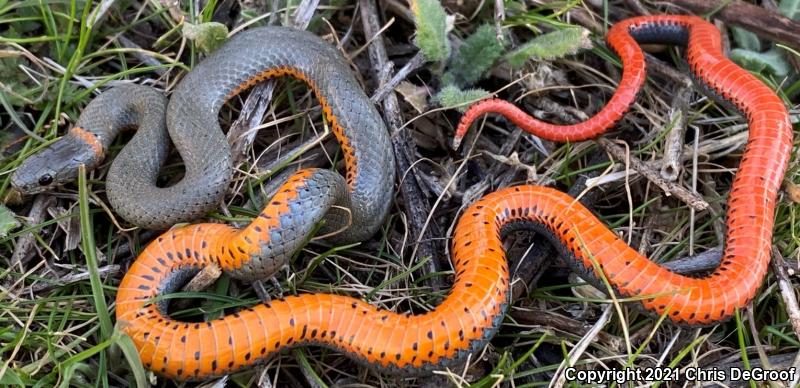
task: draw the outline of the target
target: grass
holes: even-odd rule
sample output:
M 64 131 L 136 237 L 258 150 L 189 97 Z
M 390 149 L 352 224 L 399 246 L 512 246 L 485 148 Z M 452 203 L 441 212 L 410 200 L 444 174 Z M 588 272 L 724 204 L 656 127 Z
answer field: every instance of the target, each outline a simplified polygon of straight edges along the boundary
M 151 84 L 171 91 L 184 73 L 201 60 L 202 54 L 180 36 L 181 25 L 160 2 L 119 2 L 105 10 L 105 2 L 0 0 L 0 121 L 4 134 L 0 149 L 0 196 L 24 224 L 0 239 L 0 386 L 143 386 L 152 378 L 139 362 L 132 342 L 114 327 L 115 290 L 126 268 L 154 235 L 126 224 L 108 208 L 103 181 L 110 161 L 126 141 L 118 139 L 98 171 L 82 172 L 78 181 L 45 195 L 58 198 L 55 206 L 35 223 L 26 219 L 33 198 L 17 199 L 10 192 L 10 174 L 24 159 L 64 134 L 77 120 L 83 107 L 101 90 L 120 81 Z M 599 330 L 603 334 L 578 354 L 570 354 L 612 299 L 578 293 L 584 282 L 570 277 L 557 260 L 551 260 L 545 277 L 515 302 L 491 345 L 474 356 L 467 368 L 437 375 L 443 385 L 536 387 L 548 385 L 564 359 L 586 369 L 664 366 L 684 368 L 689 366 L 718 367 L 766 365 L 785 369 L 785 356 L 797 354 L 800 344 L 773 275 L 769 275 L 753 306 L 714 328 L 694 329 L 675 328 L 624 303 Z M 448 292 L 428 287 L 431 277 L 449 284 L 453 274 L 447 256 L 414 258 L 405 205 L 400 197 L 378 235 L 363 243 L 338 247 L 312 240 L 296 257 L 290 269 L 261 284 L 269 295 L 310 292 L 331 292 L 356 296 L 390 310 L 422 312 L 433 308 Z M 308 88 L 297 82 L 280 81 L 262 130 L 240 166 L 223 207 L 208 218 L 241 225 L 256 215 L 274 179 L 282 179 L 297 166 L 332 166 L 341 160 Z M 607 225 L 659 263 L 722 244 L 716 232 L 725 216 L 691 210 L 642 178 L 607 183 L 596 211 Z M 482 192 L 529 179 L 524 170 L 481 155 L 482 149 L 498 154 L 515 128 L 490 118 L 467 162 L 466 174 L 448 177 L 465 158 L 446 148 L 438 136 L 450 136 L 459 116 L 451 111 L 429 110 L 420 121 L 417 113 L 401 98 L 401 114 L 418 141 L 422 159 L 413 172 L 423 177 L 430 206 L 443 194 L 439 182 L 455 179 L 430 219 L 445 230 L 454 225 L 462 205 L 486 171 L 499 171 Z M 479 86 L 493 91 L 527 77 L 499 95 L 544 116 L 548 120 L 578 119 L 570 108 L 591 115 L 610 97 L 619 76 L 619 62 L 597 36 L 591 51 L 547 63 L 528 63 L 520 73 L 495 72 Z M 298 385 L 364 384 L 370 386 L 419 386 L 427 380 L 377 374 L 329 349 L 310 347 L 283 352 L 262 366 L 231 375 L 228 386 L 249 386 L 263 380 Z M 720 150 L 713 147 L 742 131 L 742 118 L 695 94 L 689 109 L 690 122 L 703 130 L 697 148 L 714 150 L 699 157 L 696 177 L 689 157 L 679 182 L 689 188 L 696 178 L 698 190 L 711 205 L 724 207 L 733 169 L 741 155 L 742 141 Z M 652 75 L 633 110 L 610 135 L 626 139 L 634 156 L 657 165 L 663 154 L 674 82 Z M 604 171 L 611 164 L 588 162 L 598 147 L 592 143 L 558 144 L 544 142 L 544 152 L 526 135 L 511 147 L 523 164 L 536 167 L 537 182 L 566 190 L 581 174 Z M 223 277 L 208 291 L 166 295 L 195 302 L 174 316 L 187 319 L 212 318 L 260 301 L 255 288 Z M 540 32 L 574 26 L 576 21 L 565 16 L 580 4 L 575 1 L 528 8 L 515 1 L 506 1 L 508 18 L 503 26 L 521 44 Z M 355 54 L 365 42 L 353 3 L 333 0 L 320 6 L 309 29 L 319 35 L 347 36 L 343 50 Z M 800 256 L 800 206 L 784 197 L 777 204 L 773 243 L 795 270 Z M 266 9 L 253 8 L 224 10 L 225 2 L 211 1 L 201 4 L 189 0 L 180 11 L 193 23 L 221 20 L 232 28 L 253 19 L 264 25 Z M 383 33 L 395 59 L 406 55 L 414 26 L 402 11 L 387 9 L 387 16 L 397 18 Z M 760 77 L 779 93 L 794 114 L 800 113 L 800 81 L 795 77 L 785 80 Z M 473 19 L 457 18 L 453 36 L 465 37 L 484 22 L 493 23 L 491 3 Z M 606 1 L 601 8 L 591 10 L 601 26 L 609 26 L 628 11 Z M 370 92 L 376 89 L 365 50 L 351 60 Z M 433 67 L 414 73 L 406 80 L 417 85 L 437 85 L 440 75 Z M 242 99 L 235 99 L 219 114 L 223 128 L 228 128 L 242 110 Z M 520 312 L 555 312 L 562 319 L 544 324 L 525 321 Z M 509 250 L 522 252 L 542 241 L 519 237 L 506 242 Z M 174 154 L 161 174 L 167 182 L 180 174 L 181 160 Z M 277 20 L 288 21 L 298 2 L 280 3 Z M 787 184 L 800 184 L 800 168 L 794 159 L 786 178 Z M 675 50 L 657 54 L 672 66 L 679 62 Z M 14 251 L 29 246 L 21 263 L 12 263 Z M 423 273 L 430 260 L 443 266 L 440 272 Z M 322 136 L 300 155 L 291 149 Z M 543 111 L 548 101 L 564 108 L 563 112 Z M 133 40 L 139 47 L 122 47 L 119 36 Z M 80 243 L 68 250 L 67 242 L 80 238 Z M 158 378 L 158 386 L 174 385 Z

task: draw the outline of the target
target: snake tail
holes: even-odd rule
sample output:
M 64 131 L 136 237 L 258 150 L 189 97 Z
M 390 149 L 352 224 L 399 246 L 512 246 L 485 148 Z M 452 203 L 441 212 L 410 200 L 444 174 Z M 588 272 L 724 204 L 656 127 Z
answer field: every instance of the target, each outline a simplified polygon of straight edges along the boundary
M 643 309 L 659 315 L 666 314 L 674 323 L 690 325 L 708 325 L 728 319 L 737 308 L 744 307 L 755 295 L 766 273 L 770 259 L 775 206 L 778 191 L 789 162 L 792 143 L 792 128 L 785 106 L 777 95 L 756 78 L 723 56 L 720 34 L 714 25 L 694 16 L 659 15 L 631 18 L 615 24 L 609 31 L 607 38 L 609 45 L 621 58 L 623 69 L 620 85 L 609 103 L 595 116 L 579 124 L 562 126 L 541 122 L 510 103 L 495 98 L 474 104 L 463 116 L 456 133 L 457 139 L 461 139 L 476 118 L 487 113 L 498 113 L 528 132 L 546 139 L 558 141 L 576 141 L 594 137 L 611 127 L 629 108 L 644 81 L 645 69 L 644 56 L 638 44 L 654 43 L 675 44 L 686 47 L 687 61 L 695 79 L 702 83 L 703 89 L 714 92 L 718 98 L 727 101 L 746 116 L 750 134 L 728 200 L 726 237 L 721 265 L 711 274 L 702 278 L 691 278 L 673 273 L 659 266 L 631 249 L 604 226 L 582 211 L 562 227 L 572 224 L 573 240 L 561 241 L 561 249 L 575 270 L 587 274 L 592 283 L 601 284 L 604 278 L 621 296 L 638 298 Z M 552 216 L 566 212 L 565 208 L 556 210 Z

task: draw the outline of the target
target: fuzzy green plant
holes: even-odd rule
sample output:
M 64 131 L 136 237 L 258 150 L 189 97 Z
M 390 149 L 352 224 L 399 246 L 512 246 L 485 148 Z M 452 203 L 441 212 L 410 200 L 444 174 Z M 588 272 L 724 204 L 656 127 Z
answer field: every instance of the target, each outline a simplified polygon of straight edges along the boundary
M 774 75 L 780 78 L 784 77 L 790 72 L 791 68 L 783 53 L 775 48 L 773 48 L 765 52 L 760 52 L 744 49 L 732 49 L 730 55 L 732 60 L 741 66 L 749 70 L 759 73 L 766 73 Z
M 498 41 L 494 28 L 491 25 L 485 24 L 480 26 L 477 30 L 464 41 L 451 61 L 446 72 L 443 77 L 443 83 L 448 84 L 454 84 L 462 87 L 471 85 L 483 78 L 495 62 L 502 56 L 504 49 L 502 43 Z
M 199 24 L 185 23 L 182 32 L 186 38 L 194 42 L 197 48 L 205 53 L 209 53 L 214 51 L 227 41 L 228 35 L 228 30 L 225 25 L 217 22 L 208 22 Z
M 732 27 L 731 31 L 734 42 L 735 41 L 739 48 L 755 51 L 761 51 L 762 49 L 761 43 L 757 35 L 743 28 L 739 27 Z
M 754 33 L 741 28 L 732 28 L 732 35 L 734 40 L 738 47 L 731 51 L 731 59 L 741 66 L 751 71 L 764 74 L 770 74 L 780 78 L 786 77 L 792 69 L 783 51 L 773 46 L 764 52 L 758 38 Z M 782 0 L 779 5 L 778 11 L 785 16 L 791 19 L 795 19 L 800 17 L 800 0 Z
M 513 68 L 520 68 L 528 59 L 541 60 L 551 60 L 574 54 L 583 49 L 591 48 L 592 43 L 589 37 L 589 31 L 580 27 L 572 27 L 558 30 L 541 35 L 535 38 L 523 45 L 507 54 L 506 59 Z
M 0 237 L 4 237 L 12 230 L 20 226 L 19 221 L 15 217 L 14 213 L 0 203 Z
M 463 113 L 474 102 L 488 97 L 492 94 L 484 90 L 475 88 L 463 90 L 454 85 L 447 85 L 436 94 L 432 99 L 443 108 L 454 108 Z
M 780 3 L 778 8 L 779 12 L 788 18 L 793 19 L 797 19 L 800 15 L 800 0 L 782 0 Z
M 438 0 L 413 0 L 411 3 L 411 8 L 414 15 L 416 27 L 416 32 L 414 43 L 421 51 L 426 60 L 441 62 L 449 58 L 451 51 L 451 47 L 447 35 L 448 16 L 441 4 Z
M 29 94 L 30 87 L 25 84 L 25 73 L 18 69 L 22 61 L 19 57 L 14 57 L 10 56 L 6 58 L 0 57 L 0 91 L 3 95 L 0 99 L 4 99 L 9 105 L 18 106 L 23 106 L 25 103 L 25 94 Z

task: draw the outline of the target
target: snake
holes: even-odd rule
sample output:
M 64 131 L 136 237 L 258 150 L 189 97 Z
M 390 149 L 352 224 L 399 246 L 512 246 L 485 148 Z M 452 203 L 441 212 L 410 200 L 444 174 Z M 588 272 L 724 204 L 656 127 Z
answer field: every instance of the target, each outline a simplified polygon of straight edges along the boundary
M 348 65 L 337 50 L 312 33 L 286 27 L 268 27 L 239 34 L 206 58 L 180 81 L 169 100 L 156 88 L 134 84 L 124 84 L 105 91 L 87 105 L 76 123 L 65 136 L 25 160 L 12 175 L 11 184 L 20 191 L 29 194 L 38 193 L 75 180 L 81 163 L 90 171 L 100 165 L 117 135 L 125 129 L 136 128 L 136 133 L 114 159 L 109 169 L 105 182 L 108 199 L 117 214 L 134 225 L 149 229 L 164 230 L 177 223 L 195 220 L 218 207 L 232 179 L 233 165 L 230 147 L 218 121 L 219 111 L 227 101 L 262 80 L 288 75 L 305 82 L 315 94 L 341 147 L 349 190 L 346 206 L 350 209 L 352 221 L 332 216 L 326 221 L 329 228 L 346 221 L 359 227 L 347 229 L 339 238 L 343 241 L 360 241 L 375 233 L 389 208 L 393 188 L 385 182 L 393 181 L 394 161 L 387 130 L 381 116 L 365 96 Z M 186 172 L 179 182 L 161 188 L 158 181 L 160 169 L 168 155 L 170 140 L 181 157 Z M 312 177 L 325 187 L 331 178 L 323 174 Z
M 616 24 L 608 31 L 607 42 L 622 60 L 623 72 L 615 93 L 602 109 L 586 121 L 572 125 L 556 125 L 536 119 L 511 103 L 498 99 L 486 99 L 472 105 L 463 116 L 456 129 L 454 144 L 458 147 L 475 119 L 489 113 L 499 114 L 524 130 L 546 140 L 562 142 L 575 142 L 595 138 L 616 124 L 630 108 L 646 79 L 645 58 L 638 44 L 667 44 L 683 46 L 692 78 L 702 91 L 743 113 L 748 122 L 749 136 L 732 184 L 728 200 L 724 248 L 720 265 L 711 273 L 701 277 L 690 277 L 674 273 L 639 254 L 605 226 L 585 208 L 566 195 L 550 188 L 537 186 L 521 186 L 498 191 L 486 197 L 489 203 L 479 205 L 491 208 L 499 223 L 520 223 L 548 235 L 572 269 L 604 291 L 610 286 L 618 296 L 638 299 L 636 303 L 645 310 L 680 325 L 706 326 L 726 320 L 752 300 L 761 284 L 770 262 L 774 214 L 778 191 L 788 166 L 792 144 L 792 128 L 788 113 L 781 99 L 763 83 L 723 55 L 720 33 L 714 25 L 696 16 L 672 15 L 655 15 L 630 18 Z M 473 212 L 472 216 L 482 219 L 485 212 Z
M 186 322 L 170 317 L 164 295 L 174 291 L 204 267 L 217 264 L 232 277 L 246 281 L 267 276 L 286 261 L 308 231 L 334 207 L 352 207 L 353 228 L 364 229 L 357 217 L 357 196 L 373 198 L 377 189 L 361 194 L 361 168 L 383 174 L 367 181 L 391 187 L 388 165 L 366 166 L 360 152 L 384 156 L 368 163 L 389 163 L 388 151 L 370 147 L 387 142 L 381 129 L 360 133 L 370 139 L 353 136 L 359 125 L 380 121 L 337 54 L 312 35 L 275 29 L 251 30 L 235 35 L 231 41 L 192 70 L 174 93 L 167 109 L 167 125 L 173 127 L 185 121 L 204 128 L 214 127 L 204 110 L 213 111 L 225 97 L 264 78 L 288 74 L 311 84 L 345 152 L 349 185 L 338 184 L 342 176 L 327 169 L 304 169 L 287 180 L 252 223 L 240 229 L 216 222 L 175 227 L 153 240 L 134 261 L 118 286 L 115 315 L 122 331 L 132 339 L 146 368 L 166 377 L 181 380 L 203 379 L 227 374 L 264 361 L 290 347 L 309 345 L 329 347 L 377 371 L 419 376 L 459 365 L 486 345 L 497 332 L 510 305 L 509 269 L 501 239 L 510 231 L 529 228 L 544 233 L 574 271 L 652 313 L 680 325 L 709 325 L 724 321 L 752 301 L 768 269 L 776 198 L 790 158 L 792 131 L 785 105 L 771 89 L 724 56 L 718 29 L 700 17 L 684 15 L 652 15 L 621 20 L 607 31 L 607 44 L 621 59 L 622 75 L 614 95 L 596 115 L 578 125 L 553 125 L 534 119 L 510 103 L 492 98 L 470 106 L 456 129 L 456 144 L 478 117 L 491 112 L 506 116 L 516 125 L 547 140 L 573 142 L 594 138 L 615 125 L 628 111 L 646 80 L 645 58 L 639 44 L 683 45 L 692 76 L 705 88 L 731 104 L 746 116 L 750 133 L 728 199 L 723 259 L 715 271 L 700 277 L 689 277 L 670 272 L 632 249 L 591 212 L 573 198 L 551 187 L 522 185 L 503 188 L 483 196 L 463 210 L 454 229 L 451 245 L 454 279 L 450 291 L 440 303 L 427 312 L 397 312 L 380 308 L 353 296 L 328 293 L 303 293 L 278 298 L 205 322 Z M 200 143 L 211 133 L 192 132 Z M 372 219 L 381 219 L 383 207 L 376 207 Z M 184 159 L 183 150 L 190 145 L 177 145 Z

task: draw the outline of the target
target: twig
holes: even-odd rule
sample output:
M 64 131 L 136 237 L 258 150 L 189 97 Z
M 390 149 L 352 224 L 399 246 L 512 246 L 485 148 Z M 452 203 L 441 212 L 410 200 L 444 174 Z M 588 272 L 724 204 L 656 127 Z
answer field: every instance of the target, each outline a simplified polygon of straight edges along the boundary
M 47 208 L 49 215 L 54 219 L 60 219 L 57 223 L 58 228 L 64 233 L 65 237 L 63 248 L 64 251 L 68 251 L 76 249 L 80 243 L 81 239 L 80 228 L 80 221 L 79 217 L 71 217 L 70 214 L 77 214 L 76 208 L 66 209 L 59 206 Z
M 681 170 L 681 158 L 684 144 L 685 134 L 688 119 L 687 114 L 689 106 L 689 99 L 692 93 L 692 89 L 688 87 L 682 87 L 677 92 L 672 102 L 668 122 L 672 127 L 665 140 L 665 147 L 660 174 L 662 178 L 669 182 L 673 182 L 677 180 Z
M 708 210 L 713 220 L 712 225 L 717 241 L 725 241 L 725 224 L 724 217 L 719 216 L 726 213 L 719 202 L 710 202 Z M 702 184 L 702 191 L 704 196 L 709 198 L 720 197 L 722 196 L 716 191 L 716 182 L 706 173 L 700 174 L 698 179 Z
M 795 294 L 795 290 L 785 266 L 785 262 L 783 257 L 777 249 L 773 248 L 772 253 L 772 265 L 786 309 L 791 324 L 795 333 L 796 338 L 800 339 L 800 308 Z
M 710 14 L 712 18 L 717 18 L 729 24 L 737 25 L 746 29 L 765 39 L 784 43 L 795 48 L 800 48 L 800 21 L 790 19 L 776 12 L 770 11 L 762 7 L 739 0 L 673 0 L 672 4 L 698 14 Z
M 135 49 L 132 54 L 135 58 L 144 64 L 153 68 L 153 71 L 157 73 L 160 76 L 162 76 L 169 70 L 161 66 L 164 64 L 150 55 L 146 55 L 140 51 L 142 48 L 131 40 L 122 35 L 118 35 L 117 39 L 122 46 L 126 48 L 130 48 Z
M 35 284 L 31 288 L 34 293 L 45 291 L 57 287 L 62 287 L 69 284 L 89 279 L 90 273 L 87 271 L 79 273 L 68 274 L 52 281 Z M 121 267 L 116 264 L 111 264 L 98 268 L 98 274 L 104 277 L 117 274 L 121 272 Z
M 652 70 L 657 73 L 669 78 L 680 84 L 681 87 L 692 87 L 694 84 L 692 80 L 688 75 L 668 64 L 662 60 L 649 53 L 645 53 L 648 70 Z
M 697 194 L 692 192 L 678 184 L 664 180 L 654 169 L 640 159 L 632 155 L 626 155 L 626 151 L 609 140 L 602 137 L 595 140 L 596 142 L 617 160 L 625 160 L 629 158 L 632 169 L 636 171 L 663 190 L 668 195 L 673 195 L 680 200 L 698 211 L 707 209 L 709 204 Z
M 418 257 L 438 257 L 436 245 L 441 243 L 432 237 L 441 235 L 435 224 L 428 228 L 424 227 L 427 216 L 431 210 L 421 188 L 422 186 L 411 169 L 413 161 L 416 159 L 414 142 L 408 129 L 404 128 L 397 97 L 394 93 L 387 93 L 382 101 L 385 118 L 390 129 L 393 147 L 399 176 L 403 176 L 408 172 L 408 176 L 400 181 L 400 194 L 403 199 L 409 216 L 411 235 L 418 242 L 416 251 L 417 255 L 411 259 L 416 261 Z M 379 79 L 381 85 L 387 83 L 388 74 L 383 71 L 389 62 L 382 36 L 377 35 L 380 30 L 380 24 L 376 5 L 374 0 L 359 0 L 359 8 L 366 40 L 373 42 L 368 47 L 369 58 L 375 74 Z M 440 266 L 437 260 L 429 260 L 426 264 L 425 273 L 431 273 L 437 272 Z M 431 277 L 428 282 L 434 291 L 442 289 L 444 286 L 438 277 Z
M 275 25 L 278 16 L 278 12 L 281 8 L 281 0 L 271 0 L 267 1 L 269 16 L 267 24 L 270 25 Z
M 227 135 L 231 148 L 234 163 L 237 164 L 243 160 L 246 156 L 246 150 L 253 142 L 258 131 L 253 128 L 257 128 L 262 121 L 269 105 L 272 99 L 276 84 L 274 80 L 270 80 L 260 83 L 253 88 L 243 105 L 240 115 L 232 124 Z
M 592 327 L 586 334 L 573 348 L 569 353 L 567 358 L 559 365 L 554 378 L 550 383 L 549 387 L 562 387 L 566 381 L 565 370 L 567 366 L 572 367 L 577 362 L 588 347 L 595 339 L 599 334 L 604 326 L 608 323 L 611 317 L 612 313 L 615 309 L 613 304 L 607 305 L 602 314 Z
M 510 313 L 511 317 L 520 322 L 529 325 L 538 325 L 555 328 L 561 331 L 571 333 L 580 336 L 585 336 L 591 331 L 592 327 L 584 323 L 543 309 L 531 308 L 524 309 L 518 308 L 514 308 Z M 621 351 L 621 339 L 604 331 L 597 332 L 597 339 L 617 351 Z
M 24 264 L 30 256 L 30 252 L 34 245 L 35 237 L 33 231 L 17 238 L 16 245 L 11 257 L 10 267 Z M 28 216 L 27 225 L 35 225 L 41 223 L 44 219 L 47 209 L 55 204 L 56 198 L 46 194 L 40 194 L 35 198 Z
M 291 25 L 295 28 L 304 30 L 307 29 L 318 5 L 319 5 L 319 0 L 303 0 L 296 9 L 292 16 L 293 21 Z
M 398 84 L 407 78 L 410 73 L 418 69 L 425 64 L 425 60 L 421 50 L 413 57 L 387 82 L 381 85 L 373 94 L 369 99 L 374 103 L 378 103 L 384 100 L 387 94 L 393 91 Z
M 751 340 L 753 341 L 753 346 L 756 350 L 758 357 L 765 369 L 769 369 L 772 370 L 773 368 L 765 350 L 765 346 L 761 342 L 758 335 L 753 335 Z M 752 301 L 747 304 L 751 307 L 746 309 L 747 320 L 750 329 L 752 333 L 757 333 L 760 331 L 756 326 L 757 321 L 754 312 L 754 308 L 752 308 L 753 303 Z M 780 385 L 773 385 L 772 386 L 777 387 Z
M 159 0 L 162 6 L 166 7 L 172 19 L 177 23 L 181 23 L 187 16 L 181 10 L 180 0 Z
M 495 32 L 497 41 L 502 43 L 504 40 L 502 30 L 502 25 L 506 18 L 506 14 L 503 0 L 495 0 L 494 9 L 494 18 Z
M 222 273 L 221 269 L 215 262 L 203 268 L 189 283 L 187 283 L 182 289 L 183 292 L 196 292 L 203 291 L 217 280 Z
M 626 3 L 628 7 L 629 8 L 636 13 L 640 15 L 649 15 L 650 13 L 641 3 L 639 0 L 626 0 Z
M 181 291 L 186 292 L 199 292 L 204 290 L 211 286 L 222 274 L 220 266 L 215 263 L 211 263 L 210 265 L 203 267 L 201 271 L 196 274 L 186 285 L 182 287 Z M 187 309 L 191 303 L 191 299 L 178 299 L 173 302 L 176 310 Z
M 389 11 L 401 18 L 407 22 L 412 23 L 414 22 L 414 16 L 410 9 L 406 6 L 407 2 L 403 1 L 395 0 L 383 0 L 382 3 L 386 8 L 388 12 Z
M 567 12 L 570 18 L 591 31 L 596 34 L 603 34 L 604 30 L 602 24 L 596 21 L 592 15 L 584 8 L 577 6 L 579 7 L 574 7 Z M 537 1 L 534 3 L 545 4 L 552 3 L 552 1 Z
M 652 217 L 647 217 L 644 221 L 642 231 L 639 238 L 639 242 L 637 251 L 641 255 L 646 256 L 651 246 L 650 239 L 659 220 L 659 218 L 654 216 Z M 661 208 L 661 197 L 657 197 L 656 202 L 652 203 L 654 208 Z

